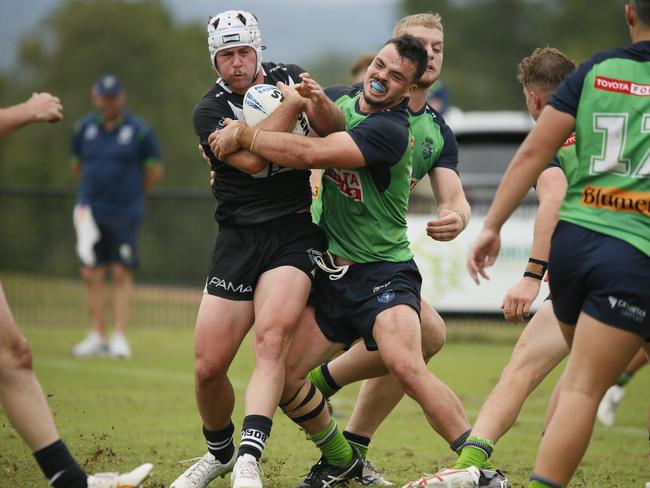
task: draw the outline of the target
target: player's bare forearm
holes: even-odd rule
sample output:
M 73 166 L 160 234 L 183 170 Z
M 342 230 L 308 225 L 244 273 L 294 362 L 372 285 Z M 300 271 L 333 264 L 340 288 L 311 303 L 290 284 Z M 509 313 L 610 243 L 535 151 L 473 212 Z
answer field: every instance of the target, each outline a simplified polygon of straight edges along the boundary
M 319 136 L 324 137 L 335 132 L 345 130 L 345 120 L 342 111 L 329 98 L 321 86 L 307 73 L 300 73 L 301 83 L 295 86 L 296 91 L 305 98 L 309 100 L 305 110 L 310 121 L 310 125 Z
M 23 103 L 8 107 L 0 110 L 0 137 L 5 136 L 18 129 L 26 125 L 37 122 L 57 122 L 63 118 L 63 108 L 58 98 L 48 93 L 34 93 L 30 99 Z
M 540 175 L 537 182 L 537 194 L 540 203 L 536 213 L 533 238 L 530 257 L 544 261 L 548 261 L 552 233 L 557 225 L 559 209 L 562 203 L 567 186 L 567 180 L 561 168 L 554 167 L 544 170 Z
M 459 176 L 454 170 L 447 168 L 434 168 L 429 174 L 432 190 L 436 199 L 437 213 L 437 218 L 427 222 L 427 234 L 435 240 L 447 241 L 455 238 L 468 226 L 471 216 L 471 208 L 465 196 Z
M 234 151 L 242 149 L 259 156 L 280 166 L 298 169 L 334 168 L 359 168 L 365 166 L 365 159 L 358 146 L 347 132 L 336 132 L 324 138 L 315 138 L 251 128 L 233 121 L 227 121 L 227 127 L 217 133 L 213 133 L 210 137 L 210 145 L 217 158 L 221 158 Z
M 536 125 L 519 148 L 502 179 L 485 221 L 484 227 L 499 232 L 504 223 L 518 206 L 541 172 L 553 157 L 555 153 L 575 127 L 575 117 L 547 106 L 542 113 Z
M 304 109 L 307 103 L 291 99 L 285 99 L 271 115 L 253 127 L 276 132 L 291 132 L 296 124 L 299 115 Z
M 345 130 L 345 119 L 341 110 L 330 100 L 328 99 L 318 104 L 312 103 L 308 105 L 307 115 L 310 121 L 310 125 L 319 136 L 323 137 L 336 132 Z

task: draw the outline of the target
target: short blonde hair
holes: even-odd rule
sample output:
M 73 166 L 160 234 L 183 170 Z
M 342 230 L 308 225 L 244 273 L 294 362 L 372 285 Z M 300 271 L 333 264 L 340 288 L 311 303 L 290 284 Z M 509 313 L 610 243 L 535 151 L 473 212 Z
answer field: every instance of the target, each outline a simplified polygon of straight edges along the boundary
M 404 34 L 405 29 L 412 26 L 422 26 L 428 28 L 436 29 L 444 33 L 441 16 L 437 13 L 428 12 L 424 13 L 420 13 L 407 16 L 399 20 L 395 25 L 393 32 L 394 37 Z
M 518 68 L 517 79 L 522 85 L 528 89 L 534 87 L 543 91 L 555 91 L 567 75 L 575 69 L 575 66 L 571 59 L 559 50 L 554 47 L 536 48 L 531 55 L 525 58 L 519 63 Z

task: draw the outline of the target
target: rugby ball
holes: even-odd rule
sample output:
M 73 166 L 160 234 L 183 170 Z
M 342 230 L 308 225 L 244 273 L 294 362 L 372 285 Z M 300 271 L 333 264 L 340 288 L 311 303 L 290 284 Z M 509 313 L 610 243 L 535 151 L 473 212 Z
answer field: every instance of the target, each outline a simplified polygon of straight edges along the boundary
M 243 105 L 243 110 L 244 120 L 248 126 L 253 126 L 264 120 L 269 116 L 279 107 L 283 100 L 283 96 L 278 88 L 272 85 L 264 84 L 255 85 L 248 89 L 244 96 Z M 308 118 L 303 111 L 299 116 L 292 133 L 299 135 L 308 135 L 310 129 Z

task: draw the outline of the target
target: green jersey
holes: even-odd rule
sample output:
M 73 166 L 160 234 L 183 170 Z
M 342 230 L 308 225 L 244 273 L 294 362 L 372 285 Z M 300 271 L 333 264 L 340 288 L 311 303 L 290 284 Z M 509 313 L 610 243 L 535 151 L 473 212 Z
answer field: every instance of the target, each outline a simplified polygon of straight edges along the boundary
M 362 94 L 361 87 L 356 85 L 349 87 L 336 87 L 325 90 L 328 95 L 344 113 L 347 131 L 359 148 L 364 157 L 366 166 L 356 169 L 328 169 L 323 171 L 320 193 L 321 205 L 320 225 L 328 236 L 329 250 L 336 255 L 357 263 L 381 262 L 404 262 L 413 257 L 407 235 L 406 217 L 412 167 L 412 141 L 410 136 L 406 100 L 399 105 L 383 111 L 369 114 L 360 111 L 359 100 Z M 313 214 L 318 212 L 318 203 L 312 207 Z
M 625 49 L 615 49 L 596 54 L 567 77 L 550 102 L 553 107 L 576 117 L 577 155 L 579 164 L 574 178 L 570 178 L 567 193 L 560 211 L 561 219 L 625 241 L 650 256 L 650 41 L 637 43 Z
M 411 192 L 420 180 L 426 176 L 436 167 L 445 167 L 458 173 L 458 147 L 453 133 L 440 114 L 426 104 L 423 109 L 417 112 L 408 110 L 410 131 L 414 142 L 412 161 L 412 170 L 410 188 Z M 314 189 L 311 210 L 314 223 L 319 224 L 322 207 L 320 182 Z
M 458 150 L 456 141 L 452 131 L 447 125 L 441 115 L 426 104 L 423 109 L 417 112 L 409 111 L 409 118 L 410 130 L 414 140 L 413 157 L 413 167 L 411 179 L 411 189 L 435 167 L 444 167 L 457 172 L 458 160 Z
M 558 151 L 554 160 L 551 164 L 551 166 L 557 166 L 561 168 L 565 175 L 568 183 L 577 178 L 578 168 L 578 161 L 576 151 L 576 135 L 572 134 Z

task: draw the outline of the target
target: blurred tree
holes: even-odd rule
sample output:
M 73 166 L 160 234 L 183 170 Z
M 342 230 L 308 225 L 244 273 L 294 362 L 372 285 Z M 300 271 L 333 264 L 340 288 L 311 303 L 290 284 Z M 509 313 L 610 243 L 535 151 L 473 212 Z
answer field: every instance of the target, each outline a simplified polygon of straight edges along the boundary
M 128 108 L 151 123 L 160 139 L 167 173 L 163 185 L 206 185 L 206 169 L 196 150 L 197 143 L 191 121 L 191 113 L 194 105 L 215 79 L 210 67 L 204 27 L 196 24 L 179 26 L 174 24 L 168 12 L 159 0 L 141 1 L 115 0 L 68 0 L 22 41 L 17 65 L 10 79 L 0 79 L 0 102 L 5 105 L 24 99 L 33 91 L 51 91 L 63 100 L 66 120 L 54 127 L 32 126 L 3 141 L 0 169 L 0 182 L 76 185 L 67 168 L 69 138 L 76 119 L 93 108 L 90 102 L 90 87 L 101 73 L 114 72 L 122 78 L 128 93 Z
M 452 103 L 464 109 L 524 109 L 520 86 L 515 79 L 517 64 L 536 47 L 551 46 L 562 49 L 578 64 L 595 51 L 629 43 L 623 15 L 624 0 L 440 0 L 433 2 L 426 0 L 402 0 L 401 15 L 435 10 L 442 15 L 445 29 L 445 58 L 443 77 L 449 85 L 452 92 Z

